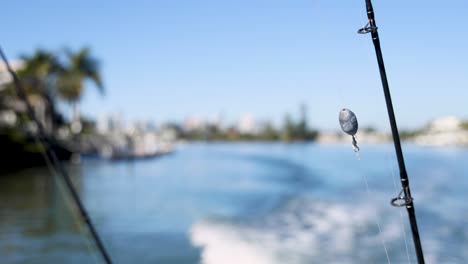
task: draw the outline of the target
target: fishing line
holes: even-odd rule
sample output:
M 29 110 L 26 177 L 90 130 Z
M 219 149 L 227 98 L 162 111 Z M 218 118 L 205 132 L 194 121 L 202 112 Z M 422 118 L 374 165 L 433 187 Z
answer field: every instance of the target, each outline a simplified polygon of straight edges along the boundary
M 384 238 L 380 220 L 379 216 L 378 218 L 377 210 L 372 210 L 376 224 L 378 228 L 379 232 L 379 236 L 384 249 L 387 260 L 387 261 L 389 264 L 391 263 L 388 251 L 385 240 Z M 364 173 L 363 176 L 366 188 L 366 192 L 368 196 L 369 200 L 373 201 L 373 197 L 369 186 L 367 175 L 368 174 Z M 359 162 L 361 161 L 360 159 Z
M 406 253 L 408 259 L 408 263 L 411 263 L 411 261 L 407 239 L 406 231 L 403 218 L 403 214 L 401 210 L 399 210 L 399 219 L 400 225 L 404 240 Z M 394 160 L 391 157 L 390 152 L 391 151 L 386 148 L 387 159 L 390 169 L 392 177 L 395 193 L 398 193 L 398 189 L 396 181 L 396 177 L 394 173 L 394 169 L 393 165 Z
M 342 108 L 339 113 L 339 122 L 341 127 L 343 131 L 352 137 L 352 146 L 355 153 L 358 161 L 361 161 L 360 152 L 360 148 L 357 146 L 356 135 L 358 131 L 358 121 L 356 116 L 350 109 Z M 383 247 L 387 261 L 390 264 L 391 262 L 385 240 L 383 234 L 380 218 L 378 216 L 377 210 L 372 210 L 374 220 L 379 232 L 378 237 L 379 237 Z M 371 192 L 366 174 L 364 172 L 364 179 L 366 190 L 368 196 L 370 201 L 372 201 L 373 197 Z
M 28 115 L 37 127 L 37 135 L 33 136 L 40 145 L 46 156 L 45 160 L 48 167 L 50 166 L 54 168 L 51 172 L 57 172 L 57 175 L 61 175 L 66 187 L 71 195 L 83 220 L 88 227 L 90 233 L 94 240 L 96 245 L 102 256 L 105 263 L 112 264 L 110 257 L 105 248 L 100 237 L 97 232 L 77 192 L 74 187 L 70 177 L 60 161 L 58 159 L 55 153 L 51 148 L 51 144 L 47 138 L 41 123 L 38 121 L 33 108 L 28 99 L 17 74 L 11 67 L 7 58 L 0 46 L 0 56 L 12 78 L 15 89 L 18 96 L 25 104 Z
M 339 118 L 340 126 L 344 132 L 352 136 L 352 140 L 353 140 L 352 144 L 355 152 L 357 155 L 359 152 L 359 147 L 357 147 L 355 136 L 358 130 L 358 123 L 356 115 L 348 109 L 343 109 L 340 111 Z M 379 231 L 379 237 L 381 241 L 389 264 L 391 263 L 390 259 L 384 238 L 383 233 L 380 222 L 380 218 L 378 217 L 377 210 L 372 210 L 374 217 L 374 219 Z M 366 191 L 369 197 L 369 200 L 372 201 L 373 196 L 372 196 L 368 182 L 367 176 L 364 172 L 364 180 L 366 188 Z M 361 161 L 360 157 L 358 155 L 358 161 Z
M 361 39 L 363 43 L 364 42 L 366 47 L 368 48 L 366 48 L 368 55 L 367 53 L 369 60 L 370 61 L 372 57 L 372 49 L 370 43 L 363 38 L 359 38 L 360 41 Z M 361 9 L 359 10 L 361 23 L 363 26 L 365 23 L 365 19 Z
M 383 232 L 379 218 L 376 210 L 372 210 L 372 214 L 379 233 L 378 236 L 382 244 L 388 264 L 391 264 L 391 261 L 383 234 Z M 338 95 L 339 107 L 343 110 L 348 110 L 343 108 L 346 105 L 344 100 L 345 96 L 344 88 L 340 85 L 338 85 Z M 353 132 L 351 128 L 350 132 L 352 133 L 352 145 L 358 161 L 361 161 L 360 151 L 356 141 L 356 134 L 357 130 Z M 369 200 L 373 200 L 367 177 L 364 173 L 364 178 L 366 193 L 369 198 Z M 350 98 L 349 96 L 345 98 Z M 357 119 L 356 124 L 357 126 Z
M 356 116 L 351 110 L 345 108 L 341 108 L 339 116 L 340 125 L 344 132 L 348 133 L 352 138 L 352 146 L 358 161 L 361 161 L 360 150 L 357 144 L 356 136 L 358 128 L 358 124 Z M 380 240 L 383 247 L 386 259 L 388 264 L 391 264 L 391 262 L 383 232 L 381 221 L 378 215 L 377 210 L 372 210 L 373 220 L 378 230 L 378 236 Z M 368 182 L 367 176 L 368 175 L 364 174 L 365 191 L 370 201 L 374 200 L 373 199 L 371 189 Z M 346 105 L 344 101 L 344 91 L 340 84 L 338 90 L 339 94 L 338 99 L 340 103 L 340 108 Z M 350 98 L 349 96 L 345 98 Z
M 353 112 L 348 109 L 343 109 L 340 111 L 339 118 L 340 126 L 344 132 L 352 136 L 352 142 L 355 153 L 358 154 L 359 152 L 359 147 L 357 147 L 355 136 L 357 132 L 358 128 L 358 122 L 356 116 Z M 378 218 L 377 210 L 372 210 L 375 222 L 378 228 L 379 232 L 379 237 L 383 245 L 386 257 L 389 264 L 391 263 L 385 241 L 383 235 L 379 217 Z M 370 188 L 368 182 L 367 176 L 364 172 L 364 180 L 366 188 L 367 195 L 369 196 L 369 200 L 372 201 L 373 196 L 371 194 Z M 362 160 L 358 156 L 358 161 Z

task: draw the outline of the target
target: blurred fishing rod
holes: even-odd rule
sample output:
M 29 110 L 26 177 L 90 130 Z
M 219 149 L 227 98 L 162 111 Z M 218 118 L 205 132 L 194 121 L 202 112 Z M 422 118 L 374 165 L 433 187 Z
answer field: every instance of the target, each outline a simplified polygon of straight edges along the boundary
M 379 35 L 374 16 L 374 12 L 371 0 L 366 0 L 366 6 L 367 10 L 368 22 L 366 26 L 358 30 L 358 34 L 364 34 L 371 33 L 372 39 L 375 49 L 381 79 L 391 128 L 395 150 L 399 167 L 402 189 L 398 196 L 398 197 L 391 199 L 391 204 L 396 207 L 401 207 L 405 206 L 407 208 L 417 259 L 419 264 L 425 264 L 418 227 L 417 224 L 413 199 L 411 195 L 408 177 L 407 173 L 398 130 L 395 116 L 388 82 L 385 68 L 381 49 Z
M 88 213 L 81 200 L 72 182 L 70 177 L 64 167 L 51 147 L 51 144 L 46 136 L 45 131 L 41 123 L 37 119 L 32 106 L 28 99 L 18 76 L 9 63 L 1 47 L 0 48 L 0 56 L 12 78 L 17 95 L 25 104 L 29 116 L 37 126 L 38 130 L 37 140 L 42 145 L 44 153 L 44 158 L 46 159 L 46 163 L 50 163 L 56 169 L 63 179 L 67 188 L 71 194 L 73 200 L 76 205 L 81 216 L 86 225 L 87 225 L 91 235 L 106 264 L 113 264 L 110 257 L 104 246 L 100 237 L 97 232 L 93 223 L 90 218 Z

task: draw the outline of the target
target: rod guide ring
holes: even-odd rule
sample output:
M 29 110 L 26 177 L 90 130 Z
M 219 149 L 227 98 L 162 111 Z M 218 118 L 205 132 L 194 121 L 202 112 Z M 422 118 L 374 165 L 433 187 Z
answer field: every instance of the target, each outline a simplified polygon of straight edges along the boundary
M 365 34 L 377 31 L 377 27 L 376 26 L 372 26 L 369 21 L 369 23 L 367 23 L 365 27 L 361 28 L 356 32 L 359 34 Z
M 409 195 L 408 188 L 405 188 L 401 190 L 397 197 L 393 198 L 390 202 L 392 206 L 396 207 L 400 207 L 409 206 L 413 203 L 413 198 Z

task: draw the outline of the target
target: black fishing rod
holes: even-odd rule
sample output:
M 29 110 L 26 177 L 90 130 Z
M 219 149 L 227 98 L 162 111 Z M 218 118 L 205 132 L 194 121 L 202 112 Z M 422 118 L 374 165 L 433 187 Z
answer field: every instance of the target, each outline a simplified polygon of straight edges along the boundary
M 387 78 L 382 54 L 378 32 L 374 16 L 374 12 L 371 0 L 366 0 L 368 23 L 365 27 L 358 30 L 358 33 L 363 34 L 371 33 L 372 38 L 375 49 L 378 64 L 388 113 L 397 159 L 399 167 L 402 189 L 399 195 L 391 200 L 391 204 L 397 207 L 401 207 L 405 206 L 407 208 L 417 259 L 419 264 L 424 264 L 425 262 L 416 218 L 414 204 L 411 195 L 408 177 L 407 173 L 398 130 L 395 116 L 391 97 Z
M 71 194 L 73 200 L 77 206 L 79 212 L 83 220 L 88 227 L 91 235 L 94 241 L 106 264 L 112 264 L 111 259 L 103 244 L 101 239 L 96 230 L 93 223 L 90 218 L 69 176 L 62 163 L 60 162 L 52 148 L 44 129 L 41 123 L 37 119 L 33 109 L 28 99 L 18 76 L 9 63 L 0 46 L 0 56 L 12 78 L 17 95 L 25 104 L 29 116 L 37 126 L 38 132 L 37 139 L 44 149 L 46 162 L 50 162 L 52 164 L 62 177 L 68 190 Z

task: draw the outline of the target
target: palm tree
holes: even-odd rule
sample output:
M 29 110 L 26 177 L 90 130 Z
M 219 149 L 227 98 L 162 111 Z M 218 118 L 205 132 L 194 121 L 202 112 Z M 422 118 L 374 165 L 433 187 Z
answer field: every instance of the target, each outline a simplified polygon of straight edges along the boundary
M 67 65 L 63 68 L 57 79 L 57 92 L 59 96 L 71 104 L 73 111 L 73 124 L 77 124 L 81 128 L 80 116 L 78 108 L 78 104 L 83 94 L 85 81 L 90 80 L 94 83 L 100 92 L 103 93 L 104 91 L 97 60 L 91 56 L 89 48 L 83 48 L 76 53 L 68 51 L 66 52 L 68 61 Z

